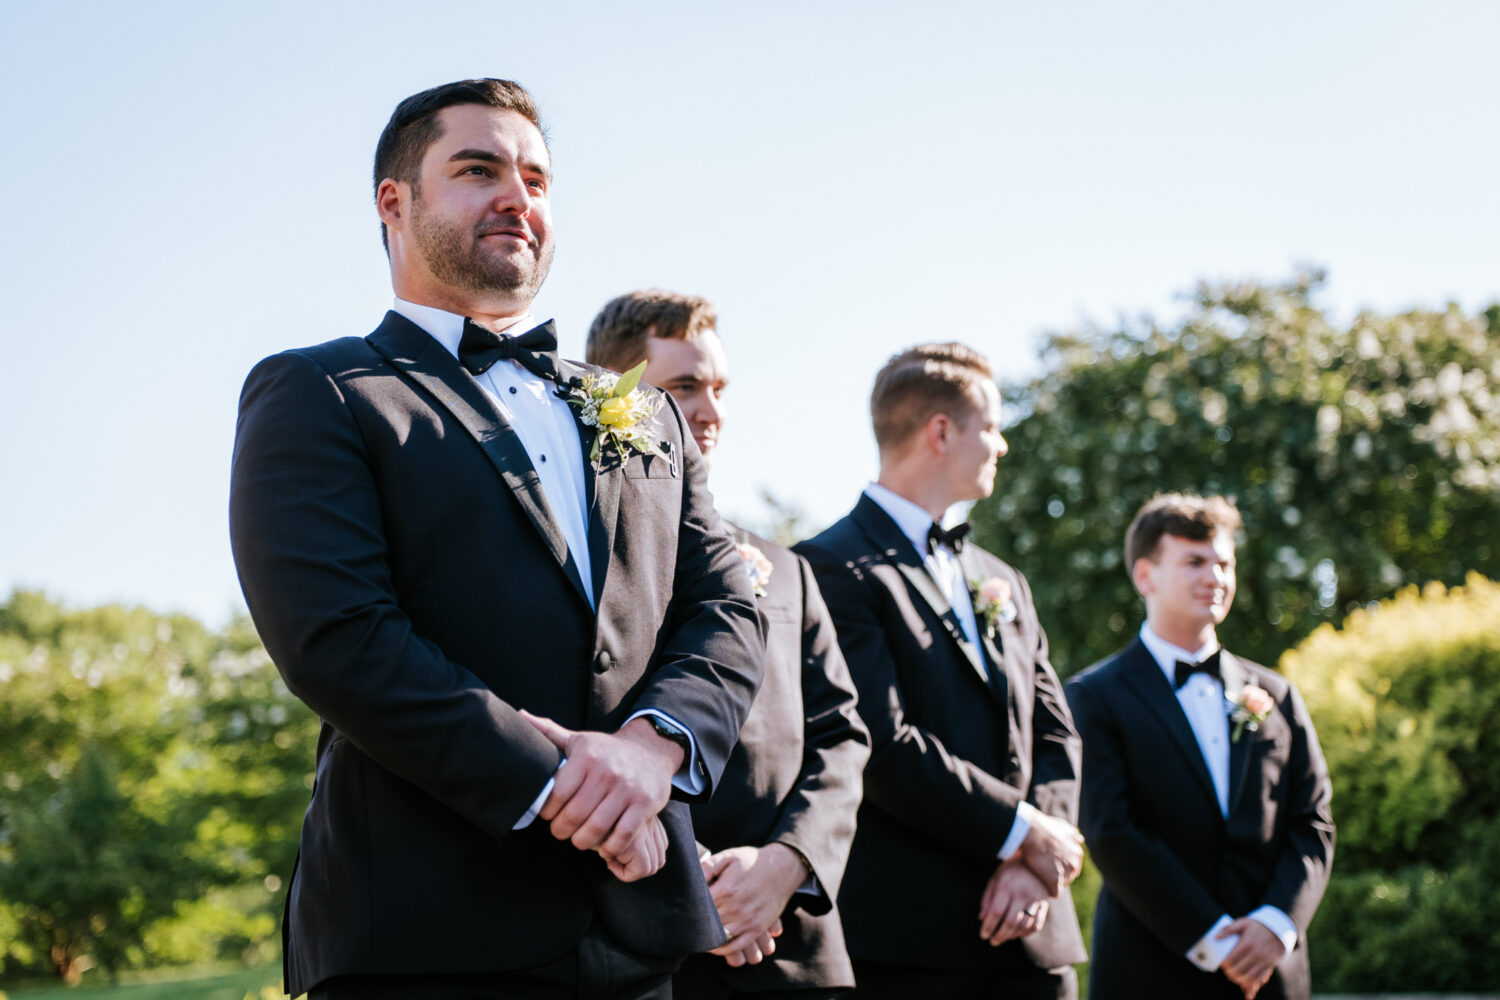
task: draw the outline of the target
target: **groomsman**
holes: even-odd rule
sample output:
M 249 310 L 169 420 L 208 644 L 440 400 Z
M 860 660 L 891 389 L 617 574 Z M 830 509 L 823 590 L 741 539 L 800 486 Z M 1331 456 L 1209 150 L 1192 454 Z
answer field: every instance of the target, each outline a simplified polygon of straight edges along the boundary
M 881 469 L 849 515 L 795 549 L 809 560 L 829 606 L 872 738 L 872 756 L 865 772 L 865 794 L 840 904 L 861 998 L 1068 998 L 1077 995 L 1073 964 L 1087 959 L 1066 886 L 1081 869 L 1081 840 L 1074 826 L 1080 745 L 1023 575 L 966 540 L 967 525 L 941 527 L 950 506 L 989 495 L 1005 442 L 999 431 L 1000 399 L 986 359 L 964 345 L 948 343 L 913 347 L 892 358 L 877 375 L 870 403 Z
M 692 806 L 704 872 L 731 940 L 710 952 L 690 957 L 673 980 L 676 1000 L 744 1000 L 791 997 L 822 1000 L 854 984 L 835 903 L 853 833 L 870 737 L 855 710 L 855 692 L 822 599 L 806 562 L 776 544 L 738 528 L 732 528 L 768 622 L 765 679 L 712 799 Z M 645 360 L 644 382 L 666 389 L 677 403 L 708 468 L 713 467 L 724 419 L 729 372 L 711 303 L 699 297 L 660 291 L 640 291 L 614 298 L 595 318 L 588 337 L 587 358 L 591 363 L 624 371 Z
M 725 936 L 699 866 L 687 801 L 713 792 L 752 701 L 763 667 L 763 620 L 734 544 L 711 505 L 704 469 L 679 411 L 657 391 L 639 388 L 602 410 L 615 376 L 558 358 L 552 323 L 537 323 L 529 309 L 553 259 L 550 156 L 532 97 L 515 82 L 482 78 L 435 87 L 399 103 L 376 148 L 373 180 L 396 300 L 372 333 L 282 352 L 258 364 L 245 381 L 234 452 L 229 516 L 236 564 L 254 623 L 288 686 L 322 718 L 313 791 L 290 884 L 283 938 L 286 986 L 315 1000 L 666 997 L 680 956 L 719 945 Z
M 1146 621 L 1129 647 L 1071 679 L 1066 689 L 1085 748 L 1080 826 L 1104 880 L 1095 916 L 1090 996 L 1096 1000 L 1266 997 L 1305 1000 L 1311 992 L 1305 934 L 1327 884 L 1335 844 L 1328 773 L 1313 726 L 1297 689 L 1280 674 L 1223 650 L 1214 631 L 1229 612 L 1235 593 L 1235 534 L 1241 526 L 1239 512 L 1224 497 L 1158 495 L 1139 511 L 1126 533 L 1125 556 L 1133 583 L 1145 601 Z

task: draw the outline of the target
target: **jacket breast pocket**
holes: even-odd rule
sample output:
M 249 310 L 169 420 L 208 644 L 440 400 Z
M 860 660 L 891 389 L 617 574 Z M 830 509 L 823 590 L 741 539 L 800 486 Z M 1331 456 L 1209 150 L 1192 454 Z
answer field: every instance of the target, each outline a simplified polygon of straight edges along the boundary
M 678 450 L 669 441 L 658 443 L 663 454 L 639 453 L 632 453 L 624 463 L 623 472 L 627 479 L 679 479 L 681 474 Z

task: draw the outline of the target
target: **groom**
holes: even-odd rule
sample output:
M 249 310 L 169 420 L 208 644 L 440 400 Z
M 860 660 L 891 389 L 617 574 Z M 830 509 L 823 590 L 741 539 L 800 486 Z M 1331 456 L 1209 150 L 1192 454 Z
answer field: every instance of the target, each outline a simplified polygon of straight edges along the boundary
M 552 260 L 550 157 L 531 95 L 514 82 L 487 79 L 445 84 L 399 104 L 378 143 L 373 181 L 397 301 L 373 333 L 286 352 L 259 363 L 244 385 L 232 470 L 231 529 L 237 567 L 256 626 L 289 687 L 322 717 L 314 790 L 288 895 L 283 947 L 287 990 L 317 998 L 666 997 L 679 958 L 726 940 L 697 859 L 686 800 L 707 798 L 722 772 L 760 680 L 764 625 L 739 555 L 711 505 L 702 464 L 677 408 L 655 390 L 640 387 L 606 417 L 590 402 L 611 391 L 613 376 L 556 358 L 551 322 L 539 326 L 528 311 Z

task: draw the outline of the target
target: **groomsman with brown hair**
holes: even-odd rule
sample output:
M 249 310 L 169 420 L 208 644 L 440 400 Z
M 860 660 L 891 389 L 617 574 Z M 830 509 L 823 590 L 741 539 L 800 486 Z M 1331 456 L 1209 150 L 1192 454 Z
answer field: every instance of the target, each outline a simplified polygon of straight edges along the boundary
M 870 403 L 881 468 L 849 515 L 795 549 L 809 561 L 831 611 L 872 738 L 872 756 L 865 772 L 865 794 L 840 904 L 861 997 L 972 1000 L 983 997 L 1066 999 L 1077 995 L 1073 964 L 1086 958 L 1067 887 L 1081 867 L 1081 840 L 1075 827 L 1080 747 L 1025 579 L 1018 571 L 965 539 L 967 524 L 946 530 L 941 523 L 952 505 L 989 496 L 1006 445 L 999 428 L 1000 400 L 987 360 L 962 344 L 948 343 L 913 347 L 892 358 L 877 375 Z
M 853 977 L 835 904 L 846 861 L 861 793 L 861 772 L 869 754 L 869 734 L 855 711 L 855 693 L 826 608 L 806 562 L 772 542 L 731 526 L 768 623 L 764 681 L 712 799 L 692 807 L 703 869 L 730 940 L 711 952 L 690 956 L 672 982 L 676 1000 L 822 1000 L 852 985 Z M 698 296 L 642 290 L 609 301 L 593 322 L 586 347 L 589 362 L 623 371 L 645 361 L 644 382 L 666 390 L 677 403 L 706 466 L 712 469 L 726 412 L 724 398 L 730 377 L 712 305 Z
M 1099 1000 L 1267 997 L 1305 1000 L 1311 994 L 1305 934 L 1326 886 L 1335 845 L 1328 773 L 1311 720 L 1295 687 L 1280 674 L 1223 650 L 1216 635 L 1236 594 L 1235 537 L 1240 514 L 1225 498 L 1169 494 L 1155 497 L 1139 511 L 1126 533 L 1126 564 L 1146 606 L 1146 623 L 1129 647 L 1071 679 L 1066 689 L 1085 744 L 1080 828 L 1105 880 L 1096 911 L 1090 996 Z

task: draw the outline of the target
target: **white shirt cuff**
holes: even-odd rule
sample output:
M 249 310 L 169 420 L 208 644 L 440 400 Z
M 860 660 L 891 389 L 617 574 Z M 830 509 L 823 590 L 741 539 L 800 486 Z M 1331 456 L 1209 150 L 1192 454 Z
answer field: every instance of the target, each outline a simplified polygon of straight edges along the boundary
M 1239 938 L 1237 934 L 1220 939 L 1215 936 L 1232 922 L 1231 918 L 1226 914 L 1221 916 L 1209 930 L 1188 952 L 1186 956 L 1195 966 L 1206 972 L 1215 972 L 1238 943 Z
M 1249 917 L 1264 925 L 1279 938 L 1288 954 L 1295 948 L 1298 938 L 1297 928 L 1289 916 L 1278 908 L 1268 905 L 1264 905 L 1249 913 Z
M 689 728 L 665 713 L 655 709 L 643 709 L 632 714 L 624 723 L 627 724 L 637 718 L 648 715 L 660 720 L 663 724 L 685 735 L 689 744 L 689 748 L 679 769 L 672 779 L 673 786 L 683 792 L 692 795 L 700 795 L 705 787 L 705 779 L 699 759 L 695 737 Z
M 538 797 L 534 801 L 528 810 L 512 827 L 513 831 L 523 829 L 530 825 L 536 818 L 554 788 L 555 782 L 555 772 L 553 777 L 549 778 Z M 558 766 L 558 770 L 568 760 L 564 757 Z
M 1029 832 L 1033 819 L 1040 812 L 1028 802 L 1022 801 L 1018 806 L 1015 819 L 1008 835 L 1001 847 L 997 855 L 1000 860 L 1007 860 L 1013 856 L 1019 851 Z

